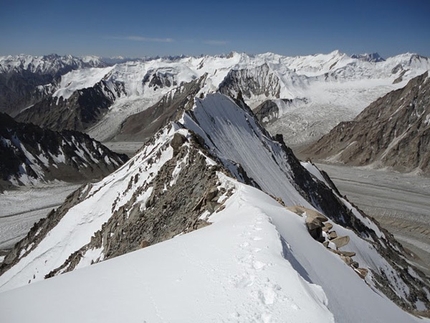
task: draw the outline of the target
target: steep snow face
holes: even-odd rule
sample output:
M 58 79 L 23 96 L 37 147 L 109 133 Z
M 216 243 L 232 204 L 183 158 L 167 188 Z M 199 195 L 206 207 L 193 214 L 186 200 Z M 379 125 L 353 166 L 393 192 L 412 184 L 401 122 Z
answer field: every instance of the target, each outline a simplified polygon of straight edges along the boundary
M 109 67 L 105 68 L 94 68 L 75 70 L 68 73 L 62 76 L 59 86 L 59 90 L 55 91 L 52 97 L 61 97 L 64 99 L 68 99 L 75 91 L 93 86 L 106 76 L 105 75 L 111 71 L 114 67 Z
M 57 322 L 60 316 L 63 322 L 101 321 L 106 322 L 180 322 L 184 321 L 223 322 L 281 322 L 288 318 L 288 322 L 296 323 L 309 322 L 344 322 L 359 323 L 364 322 L 391 323 L 427 322 L 402 311 L 391 302 L 377 294 L 335 255 L 328 252 L 307 233 L 303 218 L 287 210 L 261 191 L 239 183 L 219 174 L 221 186 L 234 188 L 234 193 L 225 203 L 225 209 L 210 217 L 211 225 L 205 228 L 135 252 L 27 287 L 0 293 L 0 309 L 3 317 L 9 322 Z M 46 303 L 50 304 L 50 311 L 46 310 Z M 26 304 L 26 309 L 22 311 L 22 304 Z M 63 291 L 62 296 L 58 297 L 59 291 Z
M 309 203 L 299 194 L 292 184 L 293 181 L 289 164 L 280 144 L 273 141 L 270 137 L 256 122 L 251 112 L 247 113 L 244 109 L 239 108 L 233 100 L 221 94 L 213 94 L 207 96 L 204 100 L 196 99 L 196 106 L 192 113 L 185 113 L 183 120 L 184 126 L 203 137 L 213 153 L 220 158 L 226 168 L 235 173 L 236 164 L 240 165 L 245 171 L 247 175 L 255 181 L 266 192 L 280 198 L 288 205 L 304 205 L 310 207 Z

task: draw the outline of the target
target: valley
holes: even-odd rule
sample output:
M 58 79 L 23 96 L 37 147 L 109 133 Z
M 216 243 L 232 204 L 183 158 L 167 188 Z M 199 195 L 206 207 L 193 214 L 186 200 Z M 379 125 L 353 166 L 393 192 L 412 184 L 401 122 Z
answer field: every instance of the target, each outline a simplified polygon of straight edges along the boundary
M 362 167 L 351 167 L 340 165 L 319 164 L 318 167 L 328 173 L 340 192 L 367 214 L 378 220 L 384 228 L 388 229 L 402 245 L 419 257 L 415 260 L 426 273 L 430 275 L 430 201 L 429 197 L 430 185 L 430 178 L 411 174 L 405 174 L 383 170 L 378 170 Z
M 59 183 L 59 184 L 42 185 L 38 187 L 24 187 L 9 191 L 0 194 L 0 249 L 8 249 L 12 248 L 14 244 L 25 236 L 35 222 L 47 216 L 50 211 L 63 203 L 66 197 L 80 186 L 76 184 Z

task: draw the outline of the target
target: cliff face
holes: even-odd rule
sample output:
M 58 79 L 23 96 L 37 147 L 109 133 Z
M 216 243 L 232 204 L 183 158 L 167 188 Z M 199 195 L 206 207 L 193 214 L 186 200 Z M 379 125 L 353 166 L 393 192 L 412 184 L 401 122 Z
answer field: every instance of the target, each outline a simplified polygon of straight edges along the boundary
M 356 166 L 360 166 L 372 164 L 377 167 L 391 167 L 396 170 L 406 172 L 417 170 L 426 174 L 430 174 L 430 80 L 428 72 L 411 80 L 404 88 L 391 92 L 370 105 L 351 122 L 342 122 L 314 144 L 306 148 L 303 153 L 311 158 L 324 159 Z

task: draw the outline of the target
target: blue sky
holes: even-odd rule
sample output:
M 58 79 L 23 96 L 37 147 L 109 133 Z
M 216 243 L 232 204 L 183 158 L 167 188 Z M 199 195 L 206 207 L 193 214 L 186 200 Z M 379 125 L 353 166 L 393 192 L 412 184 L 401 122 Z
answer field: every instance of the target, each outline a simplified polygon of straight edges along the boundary
M 360 0 L 353 1 L 327 0 L 276 1 L 272 0 L 250 1 L 213 1 L 169 0 L 133 1 L 127 0 L 107 1 L 54 1 L 0 0 L 0 55 L 18 54 L 22 53 L 36 55 L 55 53 L 61 54 L 84 55 L 140 57 L 145 56 L 220 54 L 235 51 L 253 54 L 271 52 L 286 55 L 301 55 L 330 52 L 336 49 L 349 54 L 371 52 L 377 52 L 386 57 L 410 51 L 430 57 L 430 0 L 382 0 L 378 1 Z

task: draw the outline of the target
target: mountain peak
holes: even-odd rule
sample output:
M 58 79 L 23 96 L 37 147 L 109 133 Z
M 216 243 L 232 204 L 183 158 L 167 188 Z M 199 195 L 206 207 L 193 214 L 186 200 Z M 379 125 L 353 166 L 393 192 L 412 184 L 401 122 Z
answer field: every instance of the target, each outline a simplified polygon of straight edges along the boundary
M 375 52 L 374 53 L 356 54 L 351 55 L 351 58 L 357 59 L 363 61 L 373 62 L 377 63 L 378 62 L 382 62 L 386 60 L 380 56 L 379 53 Z

